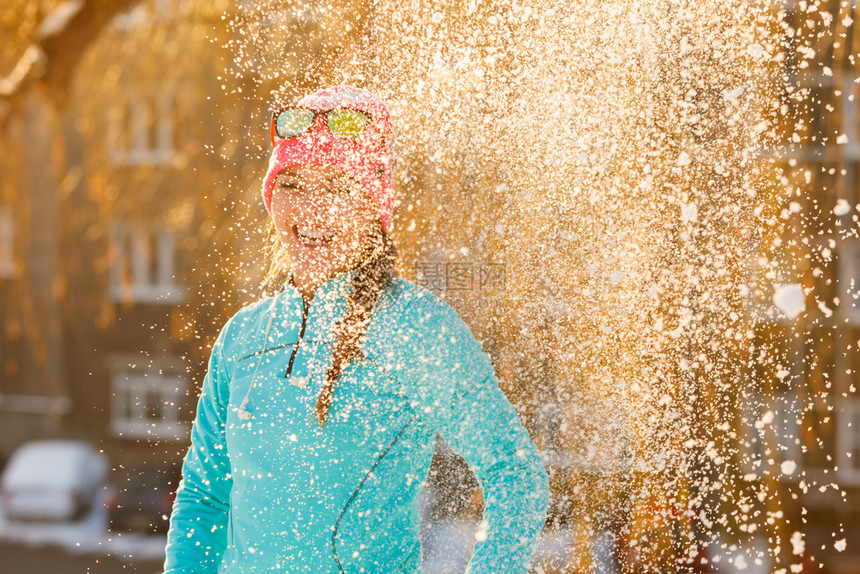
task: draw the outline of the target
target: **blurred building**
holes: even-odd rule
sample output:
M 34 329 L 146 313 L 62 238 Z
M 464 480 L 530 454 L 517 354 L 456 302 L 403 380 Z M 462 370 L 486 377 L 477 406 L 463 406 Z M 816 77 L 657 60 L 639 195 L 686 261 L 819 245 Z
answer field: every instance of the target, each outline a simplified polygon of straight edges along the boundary
M 760 510 L 770 524 L 783 522 L 782 540 L 802 532 L 806 552 L 823 565 L 822 572 L 860 572 L 860 399 L 857 394 L 860 359 L 860 239 L 857 234 L 860 209 L 860 170 L 860 81 L 856 59 L 860 53 L 860 34 L 855 3 L 826 2 L 785 2 L 786 20 L 781 32 L 784 45 L 784 91 L 781 109 L 774 110 L 784 147 L 776 151 L 785 174 L 782 184 L 792 192 L 776 203 L 769 224 L 750 246 L 749 308 L 756 321 L 754 345 L 750 349 L 749 365 L 759 391 L 756 399 L 747 401 L 741 414 L 746 478 L 751 481 L 779 480 L 782 484 L 781 503 L 766 501 Z M 783 544 L 782 553 L 791 554 L 792 544 Z M 794 298 L 799 301 L 797 310 L 790 310 Z
M 239 142 L 233 132 L 247 127 L 246 110 L 231 102 L 222 77 L 226 50 L 213 39 L 224 29 L 219 2 L 120 2 L 120 10 L 95 3 L 41 2 L 36 10 L 19 11 L 17 49 L 3 54 L 3 95 L 0 138 L 0 325 L 0 456 L 5 457 L 23 441 L 46 436 L 77 436 L 102 445 L 119 465 L 159 456 L 169 465 L 184 454 L 206 355 L 224 315 L 243 303 L 223 296 L 243 270 L 235 255 L 242 246 L 234 229 L 237 212 L 242 213 L 241 184 L 243 162 L 215 161 L 213 155 L 228 159 Z
M 224 320 L 255 297 L 266 264 L 265 215 L 258 191 L 269 153 L 269 109 L 328 82 L 333 68 L 362 40 L 368 7 L 342 1 L 347 20 L 308 4 L 151 0 L 79 3 L 49 0 L 36 3 L 21 2 L 15 17 L 0 23 L 13 41 L 0 63 L 0 238 L 0 462 L 25 440 L 66 435 L 86 439 L 105 448 L 115 464 L 133 465 L 150 459 L 176 465 L 184 454 L 210 347 Z M 474 293 L 474 286 L 504 284 L 504 270 L 490 262 L 465 262 L 448 269 L 445 253 L 431 253 L 424 263 L 413 264 L 417 233 L 398 238 L 404 273 L 438 292 Z M 468 476 L 450 508 L 462 509 L 475 485 Z M 454 454 L 443 448 L 440 457 L 461 471 Z M 495 357 L 495 345 L 488 339 L 486 349 Z
M 271 69 L 227 73 L 237 52 L 226 44 L 237 32 L 221 14 L 234 9 L 225 2 L 151 0 L 124 3 L 83 42 L 68 30 L 100 19 L 60 0 L 30 4 L 24 22 L 3 23 L 14 46 L 0 57 L 0 460 L 25 440 L 50 436 L 78 436 L 104 446 L 116 463 L 131 464 L 155 457 L 172 465 L 183 456 L 210 345 L 227 316 L 251 299 L 264 262 L 259 183 L 268 153 L 267 102 L 275 84 Z M 860 82 L 855 59 L 860 50 L 853 3 L 788 3 L 786 40 L 784 109 L 778 111 L 787 146 L 780 153 L 797 195 L 780 199 L 773 225 L 750 244 L 749 312 L 758 320 L 748 363 L 759 393 L 740 414 L 745 474 L 751 484 L 779 475 L 782 497 L 762 503 L 761 515 L 804 532 L 807 549 L 832 572 L 856 572 L 860 565 L 860 401 L 856 394 L 860 361 L 860 239 L 857 235 L 860 176 Z M 436 190 L 433 202 L 402 196 L 403 231 L 398 239 L 407 276 L 438 292 L 467 301 L 494 301 L 480 290 L 505 291 L 505 270 L 493 256 L 495 247 L 476 243 L 465 261 L 452 246 L 432 246 L 437 219 L 450 237 L 464 223 L 443 209 L 475 210 L 458 202 L 479 174 L 464 161 L 462 170 L 413 172 L 420 186 Z M 328 79 L 347 46 L 359 44 L 366 29 L 323 14 L 309 5 L 274 9 L 248 21 L 256 41 L 240 45 L 257 51 L 248 61 L 278 68 L 285 101 Z M 595 476 L 571 463 L 559 438 L 564 404 L 555 387 L 556 367 L 549 353 L 522 365 L 510 360 L 499 376 L 552 467 L 556 521 L 567 526 L 576 505 L 615 505 L 597 480 L 574 496 L 562 496 L 574 480 L 585 483 Z M 506 347 L 505 332 L 465 303 L 459 308 L 497 364 Z M 807 289 L 804 313 L 791 320 L 772 303 L 777 290 L 793 284 Z M 57 46 L 80 50 L 65 78 L 49 65 Z M 548 338 L 565 306 L 548 300 L 541 330 Z M 656 514 L 675 512 L 657 501 L 628 520 L 645 524 Z M 360 3 L 344 1 L 344 12 L 367 24 Z M 462 512 L 463 502 L 450 505 L 448 516 Z M 662 532 L 664 548 L 672 546 L 671 533 Z M 294 53 L 284 55 L 279 47 L 290 44 Z M 792 551 L 785 531 L 782 551 Z M 493 189 L 492 177 L 479 183 Z

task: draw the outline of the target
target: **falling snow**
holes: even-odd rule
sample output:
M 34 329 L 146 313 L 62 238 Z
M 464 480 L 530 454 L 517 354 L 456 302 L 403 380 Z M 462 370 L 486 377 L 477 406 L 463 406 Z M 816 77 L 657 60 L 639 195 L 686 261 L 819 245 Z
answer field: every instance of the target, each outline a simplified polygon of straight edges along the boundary
M 417 281 L 416 262 L 457 266 L 502 262 L 506 281 L 500 293 L 448 300 L 486 344 L 501 384 L 543 455 L 552 483 L 553 507 L 533 566 L 536 571 L 666 572 L 714 565 L 721 572 L 801 572 L 819 549 L 852 550 L 841 522 L 823 537 L 807 527 L 806 495 L 847 499 L 840 481 L 847 471 L 857 473 L 857 453 L 828 447 L 818 433 L 847 431 L 833 400 L 856 401 L 853 378 L 860 342 L 844 324 L 858 324 L 858 205 L 849 184 L 857 177 L 828 153 L 857 154 L 857 125 L 811 121 L 810 110 L 830 93 L 859 93 L 844 70 L 855 63 L 850 2 L 753 3 L 739 0 L 659 0 L 603 2 L 473 0 L 457 3 L 382 0 L 363 7 L 341 2 L 250 0 L 219 14 L 228 29 L 206 39 L 230 53 L 229 69 L 216 77 L 223 95 L 261 108 L 254 118 L 223 109 L 225 143 L 202 145 L 200 152 L 243 173 L 225 184 L 236 218 L 228 233 L 252 268 L 265 269 L 258 188 L 269 150 L 260 129 L 269 111 L 325 84 L 355 84 L 380 94 L 391 107 L 396 134 L 391 144 L 397 199 L 393 222 L 404 276 Z M 40 46 L 24 46 L 14 68 L 0 78 L 0 95 L 12 94 L 43 66 Z M 42 23 L 40 40 L 63 32 L 86 3 L 58 2 Z M 471 500 L 469 525 L 447 525 L 469 544 L 487 540 L 492 529 Z M 260 274 L 217 261 L 237 292 L 254 291 Z M 284 428 L 283 447 L 298 448 L 302 436 Z M 439 485 L 440 498 L 468 482 Z M 179 222 L 195 208 L 171 213 Z
M 429 3 L 376 3 L 368 36 L 353 57 L 334 61 L 330 81 L 371 87 L 390 101 L 395 118 L 400 230 L 416 238 L 420 252 L 504 260 L 510 280 L 500 307 L 471 317 L 473 324 L 517 343 L 506 347 L 500 364 L 511 388 L 549 388 L 516 393 L 520 414 L 558 413 L 554 432 L 537 440 L 542 448 L 565 453 L 565 466 L 551 472 L 563 482 L 554 495 L 577 515 L 564 518 L 580 532 L 579 555 L 606 531 L 628 546 L 624 563 L 651 572 L 666 571 L 655 531 L 679 528 L 682 563 L 702 555 L 733 564 L 734 571 L 763 572 L 786 561 L 782 499 L 790 493 L 767 478 L 804 476 L 804 470 L 781 446 L 793 438 L 790 422 L 808 407 L 784 397 L 767 398 L 758 385 L 792 385 L 798 368 L 783 350 L 756 340 L 762 321 L 803 321 L 809 300 L 827 318 L 838 304 L 810 293 L 798 272 L 831 257 L 832 245 L 805 256 L 801 218 L 810 212 L 790 160 L 782 155 L 785 48 L 790 42 L 803 68 L 817 55 L 811 42 L 802 42 L 783 11 L 745 2 L 642 2 L 576 3 L 552 1 L 542 3 L 473 1 L 443 10 Z M 278 60 L 252 30 L 269 5 L 260 1 L 238 30 L 236 75 L 270 85 L 278 76 Z M 850 214 L 853 206 L 841 198 L 831 208 L 840 218 Z M 796 557 L 805 554 L 800 533 L 789 541 Z M 320 15 L 336 10 L 325 3 L 313 5 Z M 836 144 L 851 145 L 846 134 L 833 134 Z M 823 66 L 822 77 L 833 77 L 837 70 Z M 756 540 L 742 550 L 730 542 Z M 553 375 L 538 371 L 548 361 Z M 641 514 L 648 520 L 619 519 Z M 834 16 L 819 12 L 825 24 Z

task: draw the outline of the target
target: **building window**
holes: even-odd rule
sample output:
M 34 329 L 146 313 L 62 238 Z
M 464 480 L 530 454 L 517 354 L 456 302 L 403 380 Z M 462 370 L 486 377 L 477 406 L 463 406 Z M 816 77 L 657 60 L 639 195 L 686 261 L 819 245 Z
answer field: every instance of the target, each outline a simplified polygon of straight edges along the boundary
M 840 245 L 839 262 L 839 280 L 840 286 L 839 295 L 848 305 L 842 306 L 850 322 L 855 325 L 860 324 L 860 240 L 843 240 Z
M 108 161 L 114 165 L 129 166 L 147 165 L 170 166 L 182 160 L 175 147 L 175 99 L 168 90 L 156 98 L 148 98 L 141 96 L 130 97 L 125 103 L 114 106 L 109 113 L 107 135 L 107 147 Z
M 113 23 L 119 30 L 126 31 L 130 31 L 147 25 L 151 25 L 151 15 L 146 4 L 138 4 L 133 8 L 124 13 L 122 13 L 115 17 Z
M 860 485 L 860 399 L 854 398 L 841 399 L 837 409 L 839 425 L 837 429 L 838 463 L 842 480 L 845 484 Z
M 14 225 L 11 208 L 4 206 L 0 206 L 0 278 L 9 278 L 13 276 L 14 270 L 14 254 L 13 247 Z
M 790 324 L 795 317 L 804 311 L 806 297 L 802 282 L 802 259 L 789 249 L 783 246 L 776 248 L 764 249 L 759 239 L 750 241 L 747 252 L 747 283 L 743 293 L 746 300 L 747 310 L 752 318 L 762 321 L 785 325 Z
M 842 96 L 841 103 L 843 112 L 841 115 L 841 131 L 847 141 L 843 146 L 843 156 L 846 160 L 855 160 L 860 159 L 860 130 L 858 130 L 858 98 L 860 98 L 860 84 L 857 83 L 860 78 L 856 75 L 846 71 L 843 74 L 842 89 Z
M 183 302 L 186 297 L 186 290 L 175 283 L 175 244 L 173 234 L 163 226 L 140 223 L 123 222 L 114 224 L 111 231 L 110 241 L 111 259 L 109 286 L 111 298 L 116 301 L 122 302 L 175 304 Z
M 751 395 L 743 402 L 741 417 L 744 438 L 742 442 L 742 470 L 748 478 L 760 478 L 767 467 L 774 465 L 783 478 L 797 477 L 801 466 L 802 447 L 800 437 L 801 408 L 796 394 L 792 393 L 767 398 L 757 394 Z
M 119 437 L 136 439 L 145 438 L 173 441 L 185 441 L 188 435 L 188 424 L 179 418 L 179 407 L 186 394 L 187 382 L 181 371 L 173 367 L 158 367 L 154 365 L 142 368 L 135 364 L 136 357 L 131 359 L 118 356 L 113 359 L 111 367 L 111 400 L 110 425 L 112 433 Z
M 113 23 L 116 28 L 126 32 L 142 28 L 154 26 L 157 22 L 168 22 L 172 19 L 180 19 L 190 17 L 193 8 L 186 2 L 176 2 L 172 0 L 149 0 L 138 3 L 126 12 L 115 17 Z
M 821 469 L 832 469 L 836 462 L 835 458 L 837 445 L 837 418 L 835 412 L 826 400 L 812 400 L 808 408 L 804 410 L 802 417 L 801 436 L 802 466 L 806 470 Z

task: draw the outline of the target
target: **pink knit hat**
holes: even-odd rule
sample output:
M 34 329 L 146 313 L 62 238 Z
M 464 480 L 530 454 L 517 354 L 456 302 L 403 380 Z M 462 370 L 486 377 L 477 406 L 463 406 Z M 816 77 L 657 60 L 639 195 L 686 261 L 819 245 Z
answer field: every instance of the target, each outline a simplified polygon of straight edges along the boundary
M 303 135 L 285 139 L 277 139 L 263 184 L 263 197 L 267 210 L 271 213 L 271 197 L 278 173 L 284 169 L 297 164 L 307 164 L 325 166 L 339 169 L 351 176 L 359 183 L 377 208 L 383 231 L 389 232 L 394 202 L 393 180 L 387 147 L 393 137 L 393 130 L 388 109 L 381 99 L 364 90 L 347 86 L 337 86 L 322 90 L 302 98 L 297 106 L 322 111 L 345 107 L 359 110 L 370 114 L 373 120 L 363 134 L 354 140 L 338 138 L 329 132 L 323 116 L 317 116 L 309 130 Z

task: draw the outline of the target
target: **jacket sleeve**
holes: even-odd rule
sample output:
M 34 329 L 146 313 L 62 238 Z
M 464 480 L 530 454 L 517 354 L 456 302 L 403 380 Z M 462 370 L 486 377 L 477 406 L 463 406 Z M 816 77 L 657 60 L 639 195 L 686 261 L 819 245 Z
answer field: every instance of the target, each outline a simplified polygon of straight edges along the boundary
M 484 519 L 476 535 L 477 543 L 467 572 L 471 574 L 510 573 L 526 573 L 539 534 L 545 522 L 549 491 L 547 474 L 535 445 L 522 425 L 517 413 L 500 389 L 492 365 L 468 327 L 450 305 L 432 297 L 428 300 L 426 295 L 410 304 L 398 335 L 407 351 L 401 354 L 400 364 L 405 388 L 413 407 L 471 467 L 482 487 L 484 500 Z
M 231 468 L 225 441 L 226 408 L 229 395 L 229 380 L 222 355 L 224 342 L 231 319 L 222 330 L 213 346 L 191 433 L 191 444 L 183 462 L 182 479 L 179 483 L 171 516 L 167 539 L 164 574 L 200 574 L 217 572 L 226 546 L 230 491 L 232 486 Z

